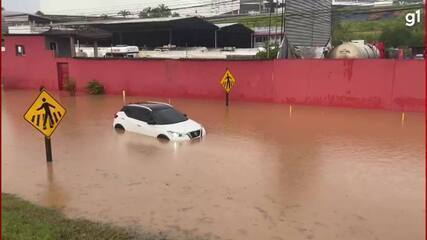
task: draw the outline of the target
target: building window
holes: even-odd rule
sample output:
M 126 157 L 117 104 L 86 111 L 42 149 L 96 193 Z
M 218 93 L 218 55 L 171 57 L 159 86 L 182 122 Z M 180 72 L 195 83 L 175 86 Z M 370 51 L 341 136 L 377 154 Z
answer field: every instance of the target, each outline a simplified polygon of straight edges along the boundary
M 16 55 L 19 56 L 25 56 L 25 47 L 22 45 L 16 45 Z
M 57 46 L 56 42 L 50 42 L 49 47 L 50 50 L 57 51 Z

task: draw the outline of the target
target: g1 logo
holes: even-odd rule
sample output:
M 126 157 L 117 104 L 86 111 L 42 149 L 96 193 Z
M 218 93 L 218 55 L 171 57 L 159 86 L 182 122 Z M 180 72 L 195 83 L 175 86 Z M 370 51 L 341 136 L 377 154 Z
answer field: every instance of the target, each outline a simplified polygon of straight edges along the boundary
M 418 10 L 414 13 L 410 13 L 406 14 L 405 18 L 406 22 L 406 26 L 411 27 L 415 25 L 416 23 L 420 23 L 421 21 L 421 10 Z

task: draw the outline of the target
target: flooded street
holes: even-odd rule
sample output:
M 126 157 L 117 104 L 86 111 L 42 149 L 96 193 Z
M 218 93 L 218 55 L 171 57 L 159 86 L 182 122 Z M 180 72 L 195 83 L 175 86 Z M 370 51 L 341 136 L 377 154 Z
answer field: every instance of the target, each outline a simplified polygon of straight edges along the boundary
M 405 123 L 401 123 L 401 113 L 385 111 L 301 106 L 293 106 L 292 110 L 286 105 L 259 103 L 231 102 L 230 109 L 225 109 L 223 101 L 182 99 L 172 99 L 172 104 L 191 118 L 203 124 L 208 134 L 201 142 L 181 143 L 162 143 L 155 139 L 132 133 L 117 134 L 112 127 L 113 116 L 122 106 L 122 96 L 84 96 L 70 97 L 65 93 L 55 93 L 56 98 L 67 108 L 67 115 L 52 137 L 53 164 L 48 167 L 45 160 L 44 141 L 41 134 L 23 120 L 23 115 L 38 93 L 34 91 L 4 91 L 2 111 L 2 192 L 12 193 L 41 205 L 60 209 L 70 217 L 81 217 L 124 225 L 134 225 L 150 231 L 161 231 L 180 236 L 200 236 L 209 239 L 257 240 L 312 239 L 381 240 L 403 239 L 420 240 L 425 238 L 425 137 L 424 113 L 407 113 Z M 147 97 L 130 97 L 128 101 L 154 100 Z

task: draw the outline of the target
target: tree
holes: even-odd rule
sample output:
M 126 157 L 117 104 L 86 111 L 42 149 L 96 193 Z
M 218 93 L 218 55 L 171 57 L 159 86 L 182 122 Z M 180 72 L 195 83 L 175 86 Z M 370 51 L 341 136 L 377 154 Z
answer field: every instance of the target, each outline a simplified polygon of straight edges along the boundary
M 419 24 L 415 27 L 411 28 L 407 27 L 402 24 L 392 26 L 388 26 L 385 28 L 380 36 L 380 41 L 383 41 L 387 48 L 392 47 L 419 47 L 423 46 L 424 40 L 424 28 L 422 24 Z
M 122 10 L 117 13 L 117 14 L 124 17 L 125 18 L 130 15 L 131 15 L 131 12 L 127 10 Z
M 35 14 L 39 16 L 44 16 L 45 14 L 41 11 L 40 10 L 35 13 Z
M 391 22 L 384 27 L 379 39 L 384 42 L 387 48 L 392 47 L 420 47 L 424 46 L 424 21 L 420 22 L 411 27 L 409 27 L 404 24 L 405 20 L 404 16 L 402 16 Z
M 152 13 L 153 17 L 168 17 L 172 15 L 171 12 L 171 10 L 165 5 L 164 4 L 160 4 L 159 6 L 153 9 L 152 8 Z
M 106 14 L 102 14 L 100 17 L 104 19 L 108 19 L 110 17 Z
M 140 18 L 154 18 L 169 17 L 171 16 L 176 17 L 180 15 L 178 13 L 174 13 L 172 14 L 171 10 L 165 5 L 164 4 L 160 4 L 160 5 L 154 8 L 149 7 L 145 8 L 141 11 L 138 14 Z
M 333 25 L 332 44 L 333 46 L 337 46 L 343 43 L 344 42 L 354 39 L 354 35 L 352 31 L 348 28 L 347 27 L 342 25 L 342 23 L 337 21 Z
M 145 8 L 141 11 L 140 11 L 138 15 L 139 15 L 139 18 L 150 18 L 151 7 L 146 7 L 148 8 Z

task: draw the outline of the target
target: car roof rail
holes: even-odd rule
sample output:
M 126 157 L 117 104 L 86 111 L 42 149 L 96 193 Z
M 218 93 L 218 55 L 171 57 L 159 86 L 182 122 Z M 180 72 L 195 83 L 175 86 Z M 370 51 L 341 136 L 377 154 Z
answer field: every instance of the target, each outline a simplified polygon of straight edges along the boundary
M 154 104 L 161 104 L 166 105 L 171 107 L 173 106 L 167 103 L 162 102 L 150 101 L 145 101 L 145 103 Z

